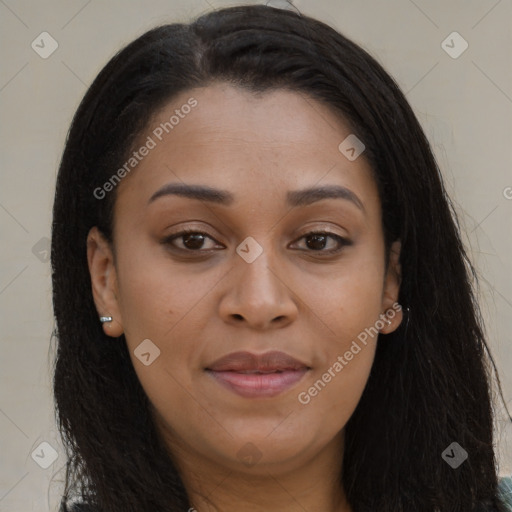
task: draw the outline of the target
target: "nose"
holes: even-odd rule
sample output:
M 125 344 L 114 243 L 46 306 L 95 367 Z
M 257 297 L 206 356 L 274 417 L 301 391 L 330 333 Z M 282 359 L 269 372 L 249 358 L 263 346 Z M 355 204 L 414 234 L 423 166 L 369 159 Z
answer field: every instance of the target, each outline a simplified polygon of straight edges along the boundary
M 285 327 L 296 319 L 298 313 L 297 302 L 293 299 L 294 293 L 282 270 L 276 263 L 267 256 L 268 252 L 264 250 L 262 254 L 250 264 L 245 261 L 237 255 L 234 263 L 235 267 L 229 274 L 227 284 L 227 290 L 219 304 L 219 314 L 224 321 L 232 325 L 249 327 L 255 330 L 262 330 Z

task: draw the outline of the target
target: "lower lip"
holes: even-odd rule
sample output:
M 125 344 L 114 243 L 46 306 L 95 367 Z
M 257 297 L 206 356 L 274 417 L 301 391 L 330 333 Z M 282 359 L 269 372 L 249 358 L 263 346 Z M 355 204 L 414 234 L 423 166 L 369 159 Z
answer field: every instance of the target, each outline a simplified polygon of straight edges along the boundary
M 287 390 L 300 381 L 309 370 L 305 368 L 301 370 L 294 370 L 284 371 L 280 373 L 273 373 L 259 374 L 255 373 L 249 374 L 230 371 L 215 371 L 207 370 L 219 383 L 225 386 L 241 396 L 249 398 L 264 397 L 272 397 L 278 395 Z

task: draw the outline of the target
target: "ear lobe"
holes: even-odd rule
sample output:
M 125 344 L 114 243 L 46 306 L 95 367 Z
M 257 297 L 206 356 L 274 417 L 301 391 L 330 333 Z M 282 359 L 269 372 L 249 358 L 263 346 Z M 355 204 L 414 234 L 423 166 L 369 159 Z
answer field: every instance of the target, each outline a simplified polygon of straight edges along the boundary
M 390 255 L 388 268 L 384 283 L 382 306 L 382 311 L 385 316 L 391 323 L 383 328 L 381 332 L 385 334 L 392 332 L 400 326 L 403 318 L 403 312 L 401 307 L 398 307 L 398 301 L 400 286 L 402 279 L 400 260 L 401 246 L 401 240 L 396 240 L 392 245 L 390 249 Z
M 117 277 L 112 250 L 110 244 L 96 226 L 89 231 L 87 238 L 87 257 L 93 297 L 98 315 L 98 323 L 100 316 L 108 316 L 112 317 L 112 322 L 103 323 L 104 332 L 108 335 L 114 337 L 120 336 L 123 332 L 122 320 L 117 297 L 118 293 L 117 288 Z

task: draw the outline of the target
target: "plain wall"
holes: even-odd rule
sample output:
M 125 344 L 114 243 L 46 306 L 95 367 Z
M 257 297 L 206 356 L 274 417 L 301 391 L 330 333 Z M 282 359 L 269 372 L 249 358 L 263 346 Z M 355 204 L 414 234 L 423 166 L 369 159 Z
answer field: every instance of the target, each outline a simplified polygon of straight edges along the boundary
M 36 2 L 25 0 L 0 1 L 1 53 L 0 97 L 1 113 L 1 156 L 0 221 L 2 240 L 0 280 L 1 346 L 0 429 L 1 433 L 0 510 L 12 512 L 56 511 L 66 459 L 55 428 L 52 397 L 50 336 L 53 329 L 49 251 L 51 216 L 56 172 L 71 118 L 86 90 L 103 65 L 121 47 L 151 27 L 165 22 L 184 21 L 213 8 L 236 4 L 222 1 L 157 0 L 143 1 L 67 0 Z M 384 2 L 362 0 L 295 0 L 300 11 L 323 20 L 357 42 L 379 60 L 401 86 L 431 142 L 445 178 L 446 187 L 458 210 L 465 243 L 481 278 L 480 298 L 491 349 L 499 370 L 508 407 L 512 410 L 512 257 L 511 219 L 512 215 L 512 3 L 507 1 L 459 0 L 391 0 Z M 497 434 L 501 474 L 512 474 L 512 428 L 500 419 Z M 58 459 L 45 470 L 35 463 L 30 454 L 45 440 L 58 452 Z M 44 60 L 30 45 L 45 30 L 58 42 L 58 49 Z M 457 59 L 447 54 L 440 44 L 455 30 L 470 44 Z

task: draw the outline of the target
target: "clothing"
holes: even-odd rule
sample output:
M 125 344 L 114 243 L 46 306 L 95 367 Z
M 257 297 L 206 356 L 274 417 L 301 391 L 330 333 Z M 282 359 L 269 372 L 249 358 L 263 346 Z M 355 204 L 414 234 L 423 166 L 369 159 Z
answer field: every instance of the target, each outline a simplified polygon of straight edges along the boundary
M 505 501 L 507 507 L 506 510 L 508 512 L 512 512 L 512 475 L 508 477 L 500 477 L 499 482 L 499 490 L 503 500 Z M 79 503 L 69 504 L 66 506 L 63 504 L 59 512 L 101 512 L 94 508 L 90 505 Z
M 500 494 L 502 495 L 502 499 L 504 500 L 508 507 L 508 512 L 512 512 L 512 475 L 508 477 L 501 477 L 499 481 L 499 486 Z

